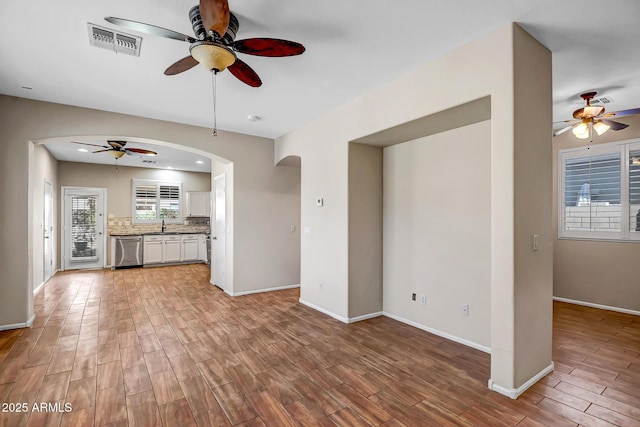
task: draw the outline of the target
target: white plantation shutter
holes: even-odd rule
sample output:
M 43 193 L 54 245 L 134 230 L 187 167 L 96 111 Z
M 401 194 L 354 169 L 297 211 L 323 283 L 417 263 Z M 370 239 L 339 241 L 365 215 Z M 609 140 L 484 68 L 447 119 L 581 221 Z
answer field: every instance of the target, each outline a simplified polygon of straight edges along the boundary
M 640 149 L 636 150 L 631 150 L 629 153 L 629 223 L 631 232 L 640 234 Z
M 565 230 L 619 232 L 621 228 L 621 167 L 620 152 L 593 156 L 567 159 L 564 166 L 564 180 Z
M 133 180 L 132 182 L 132 192 L 134 196 L 133 205 L 134 214 L 133 219 L 133 223 L 157 223 L 164 219 L 167 222 L 182 222 L 181 212 L 182 182 L 172 182 L 145 180 Z
M 559 219 L 558 230 L 560 238 L 619 240 L 640 240 L 640 140 L 594 145 L 582 148 L 559 151 L 558 160 L 560 168 L 558 180 L 559 204 Z
M 180 217 L 180 187 L 177 185 L 160 185 L 159 187 L 160 199 L 159 197 L 160 215 L 160 219 L 175 219 Z

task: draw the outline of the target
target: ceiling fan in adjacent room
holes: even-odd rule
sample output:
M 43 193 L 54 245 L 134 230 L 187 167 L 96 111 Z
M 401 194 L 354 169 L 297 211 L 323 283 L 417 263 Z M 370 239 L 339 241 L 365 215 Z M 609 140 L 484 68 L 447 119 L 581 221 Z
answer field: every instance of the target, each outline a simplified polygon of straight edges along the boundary
M 560 123 L 570 123 L 569 125 L 553 132 L 553 137 L 557 136 L 571 129 L 574 135 L 578 138 L 583 139 L 592 138 L 594 129 L 599 136 L 610 129 L 616 131 L 627 128 L 629 125 L 611 119 L 640 114 L 640 108 L 637 108 L 612 112 L 605 112 L 605 107 L 598 105 L 591 105 L 591 102 L 594 98 L 597 92 L 587 92 L 579 96 L 587 103 L 585 107 L 575 110 L 573 114 L 574 119 L 567 120 Z
M 235 40 L 239 25 L 237 17 L 230 12 L 227 0 L 200 0 L 198 5 L 194 6 L 189 13 L 189 18 L 196 38 L 167 29 L 153 25 L 127 19 L 114 17 L 104 17 L 107 22 L 137 31 L 172 39 L 189 42 L 190 55 L 179 60 L 165 70 L 164 75 L 175 75 L 190 69 L 199 63 L 212 72 L 214 115 L 213 135 L 216 135 L 215 90 L 215 77 L 217 73 L 227 69 L 237 78 L 249 86 L 258 87 L 262 85 L 262 81 L 255 71 L 247 64 L 236 56 L 236 52 L 252 55 L 267 57 L 282 57 L 300 55 L 305 51 L 305 47 L 299 43 L 286 40 L 271 38 L 253 38 L 241 40 Z
M 126 148 L 127 141 L 107 140 L 108 147 L 107 145 L 100 145 L 88 143 L 71 141 L 72 143 L 76 144 L 92 146 L 102 148 L 101 150 L 93 151 L 93 153 L 109 152 L 109 154 L 117 160 L 125 155 L 137 155 L 155 156 L 158 154 L 156 152 L 149 150 L 137 148 Z

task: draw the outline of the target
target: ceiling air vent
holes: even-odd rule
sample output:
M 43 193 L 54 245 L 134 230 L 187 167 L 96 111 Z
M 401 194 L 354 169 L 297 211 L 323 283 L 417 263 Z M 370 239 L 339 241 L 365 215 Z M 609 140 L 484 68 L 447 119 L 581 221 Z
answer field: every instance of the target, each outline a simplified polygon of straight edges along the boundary
M 611 97 L 607 96 L 600 96 L 602 97 L 592 99 L 591 102 L 591 104 L 595 104 L 602 105 L 609 104 L 613 102 L 613 100 Z
M 139 56 L 142 38 L 124 33 L 115 31 L 89 23 L 88 24 L 89 41 L 91 45 L 135 56 Z

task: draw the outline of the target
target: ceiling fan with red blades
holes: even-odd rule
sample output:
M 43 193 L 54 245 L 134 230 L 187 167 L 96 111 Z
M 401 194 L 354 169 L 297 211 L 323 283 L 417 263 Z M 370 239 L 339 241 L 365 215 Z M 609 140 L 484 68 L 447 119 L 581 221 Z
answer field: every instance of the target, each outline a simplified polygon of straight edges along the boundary
M 244 62 L 236 56 L 236 52 L 252 55 L 268 57 L 282 57 L 300 55 L 306 50 L 301 43 L 286 40 L 270 38 L 253 38 L 241 40 L 235 40 L 239 25 L 237 17 L 230 12 L 227 0 L 200 0 L 199 4 L 190 9 L 189 16 L 196 38 L 160 27 L 126 19 L 106 16 L 105 20 L 111 23 L 137 31 L 190 43 L 190 55 L 177 61 L 165 70 L 164 75 L 174 75 L 190 69 L 199 63 L 215 73 L 220 72 L 228 68 L 233 75 L 246 84 L 253 87 L 259 87 L 262 83 L 256 72 Z
M 71 141 L 72 143 L 77 144 L 97 147 L 102 148 L 101 150 L 93 151 L 93 153 L 107 152 L 115 158 L 116 160 L 122 157 L 126 154 L 131 155 L 139 154 L 140 155 L 155 156 L 158 154 L 155 152 L 150 150 L 135 148 L 126 148 L 127 141 L 108 140 L 107 142 L 108 146 L 104 145 L 100 145 L 88 143 Z
M 579 96 L 586 102 L 586 106 L 573 112 L 574 119 L 567 120 L 560 123 L 572 123 L 567 126 L 553 132 L 554 137 L 564 133 L 571 129 L 575 136 L 581 139 L 586 139 L 592 136 L 592 130 L 595 130 L 598 135 L 601 135 L 610 129 L 616 131 L 627 128 L 630 125 L 611 120 L 617 118 L 633 115 L 640 114 L 640 108 L 631 109 L 613 112 L 605 112 L 605 107 L 598 105 L 591 105 L 591 102 L 594 98 L 597 92 L 587 92 Z

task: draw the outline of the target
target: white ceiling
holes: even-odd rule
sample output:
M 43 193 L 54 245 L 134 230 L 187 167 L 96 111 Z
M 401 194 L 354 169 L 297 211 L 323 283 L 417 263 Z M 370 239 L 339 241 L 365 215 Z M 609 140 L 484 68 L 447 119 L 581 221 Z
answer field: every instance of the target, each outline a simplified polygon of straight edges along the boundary
M 211 159 L 205 156 L 198 155 L 192 152 L 154 144 L 135 138 L 128 138 L 124 148 L 136 148 L 149 150 L 157 152 L 156 156 L 139 155 L 134 153 L 129 153 L 116 160 L 107 152 L 93 154 L 93 151 L 105 149 L 81 144 L 69 143 L 61 138 L 57 138 L 45 144 L 46 148 L 57 160 L 62 161 L 102 164 L 108 165 L 162 169 L 167 169 L 211 173 Z M 108 148 L 106 136 L 102 138 L 78 138 L 72 140 L 78 142 L 99 145 Z
M 640 38 L 640 3 L 636 0 L 599 1 L 589 0 L 403 0 L 392 2 L 385 0 L 329 0 L 312 2 L 289 0 L 229 0 L 231 9 L 241 20 L 237 39 L 261 36 L 289 39 L 304 44 L 307 50 L 302 56 L 286 58 L 265 58 L 239 54 L 262 78 L 263 87 L 251 89 L 225 71 L 218 76 L 218 129 L 274 138 L 280 136 L 349 101 L 511 21 L 519 23 L 553 52 L 554 121 L 569 119 L 572 111 L 582 105 L 579 94 L 592 89 L 615 100 L 606 107 L 610 111 L 640 107 L 640 56 L 637 45 Z M 0 11 L 0 93 L 10 95 L 208 127 L 212 124 L 211 74 L 199 66 L 176 76 L 164 76 L 163 71 L 176 60 L 188 55 L 188 43 L 143 34 L 140 58 L 89 46 L 87 22 L 132 33 L 103 21 L 105 16 L 115 16 L 144 22 L 192 35 L 187 12 L 198 0 L 29 0 L 1 0 Z M 247 115 L 261 116 L 261 121 L 247 121 Z

